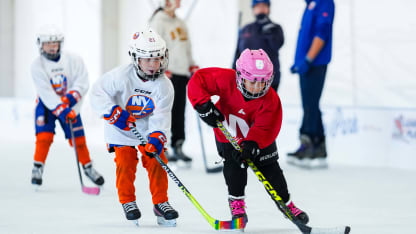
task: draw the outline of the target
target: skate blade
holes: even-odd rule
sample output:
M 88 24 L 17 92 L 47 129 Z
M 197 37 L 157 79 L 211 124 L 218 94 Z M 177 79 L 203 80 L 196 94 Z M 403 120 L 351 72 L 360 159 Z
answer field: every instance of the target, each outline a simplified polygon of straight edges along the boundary
M 136 220 L 129 220 L 137 227 L 139 227 L 139 224 L 138 219 Z
M 176 219 L 168 220 L 164 219 L 163 217 L 157 216 L 157 221 L 158 225 L 165 227 L 176 227 Z
M 328 168 L 328 164 L 326 159 L 324 158 L 318 158 L 320 159 L 316 159 L 310 160 L 309 164 L 309 168 L 314 169 L 314 168 L 318 169 L 321 168 L 323 169 Z
M 40 185 L 36 184 L 32 184 L 33 186 L 34 191 L 37 192 L 40 190 Z

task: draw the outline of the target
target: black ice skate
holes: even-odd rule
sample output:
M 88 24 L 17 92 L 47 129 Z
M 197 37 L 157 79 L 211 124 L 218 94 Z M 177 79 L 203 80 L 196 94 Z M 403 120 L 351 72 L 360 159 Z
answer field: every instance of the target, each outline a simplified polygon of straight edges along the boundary
M 303 211 L 296 207 L 292 201 L 289 201 L 287 204 L 287 206 L 291 211 L 295 217 L 297 217 L 300 221 L 301 223 L 306 224 L 308 223 L 309 219 L 308 215 Z M 285 217 L 287 218 L 286 215 Z
M 132 221 L 138 226 L 138 220 L 141 216 L 141 214 L 139 209 L 137 206 L 136 201 L 131 201 L 133 202 L 130 202 L 122 204 L 123 209 L 127 220 L 131 220 Z
M 188 168 L 190 167 L 193 159 L 184 154 L 182 148 L 184 141 L 185 140 L 181 139 L 176 142 L 173 148 L 173 155 L 168 160 L 172 162 L 176 162 L 181 164 L 177 166 L 180 166 Z
M 42 177 L 44 168 L 44 164 L 40 162 L 35 162 L 32 170 L 32 174 L 31 183 L 36 186 L 40 186 L 42 183 Z
M 316 144 L 314 144 L 314 152 L 312 157 L 309 163 L 309 168 L 326 168 L 328 167 L 327 160 L 327 155 L 325 139 L 324 137 L 321 141 Z
M 175 227 L 176 225 L 176 219 L 179 216 L 177 211 L 173 209 L 169 203 L 168 202 L 165 202 L 154 205 L 154 213 L 157 217 L 157 223 L 161 226 L 171 227 Z
M 98 173 L 92 166 L 92 163 L 90 162 L 84 165 L 83 166 L 84 172 L 87 177 L 95 184 L 100 186 L 104 184 L 104 180 L 103 176 Z
M 288 153 L 287 162 L 290 164 L 303 167 L 308 167 L 310 161 L 313 156 L 314 152 L 314 149 L 311 138 L 307 135 L 301 133 L 300 138 L 301 144 L 298 149 L 294 152 L 290 153 Z

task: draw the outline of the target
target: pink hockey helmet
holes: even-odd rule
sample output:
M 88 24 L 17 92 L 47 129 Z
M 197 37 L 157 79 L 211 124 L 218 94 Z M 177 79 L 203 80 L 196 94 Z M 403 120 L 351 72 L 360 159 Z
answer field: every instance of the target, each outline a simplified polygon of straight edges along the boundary
M 270 59 L 265 51 L 261 49 L 255 50 L 245 49 L 237 60 L 236 63 L 237 77 L 236 79 L 238 88 L 241 92 L 244 97 L 251 99 L 259 98 L 265 95 L 269 89 L 273 80 L 273 65 Z M 246 80 L 248 81 L 246 84 Z

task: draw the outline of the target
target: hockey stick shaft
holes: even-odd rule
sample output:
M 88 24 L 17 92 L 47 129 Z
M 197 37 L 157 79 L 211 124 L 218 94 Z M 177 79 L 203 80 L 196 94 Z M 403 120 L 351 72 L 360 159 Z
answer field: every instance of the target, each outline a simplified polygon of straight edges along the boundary
M 174 173 L 162 160 L 159 155 L 155 154 L 154 153 L 154 157 L 169 176 L 186 196 L 197 209 L 214 229 L 218 230 L 225 229 L 241 229 L 245 227 L 245 222 L 243 218 L 236 219 L 229 221 L 222 221 L 215 219 L 208 214 L 202 207 Z M 137 130 L 134 126 L 130 125 L 130 129 L 133 133 L 141 142 L 141 144 L 145 144 L 147 142 Z
M 270 196 L 277 206 L 280 211 L 299 228 L 302 233 L 309 234 L 325 234 L 329 233 L 334 234 L 348 234 L 350 230 L 349 226 L 326 229 L 327 228 L 312 228 L 300 222 L 296 217 L 286 205 L 276 191 L 268 181 L 262 173 L 253 162 L 253 161 L 247 158 L 246 162 L 253 171 L 259 180 L 263 185 Z M 241 152 L 242 149 L 237 142 L 221 122 L 217 120 L 217 126 L 221 131 L 227 139 L 233 146 L 237 150 Z
M 223 166 L 219 166 L 214 168 L 210 168 L 208 167 L 207 158 L 206 154 L 204 141 L 203 138 L 203 134 L 201 125 L 199 116 L 197 113 L 196 118 L 197 116 L 197 122 L 200 138 L 201 149 L 203 158 L 203 160 L 206 172 L 209 173 L 213 173 L 222 171 Z
M 73 130 L 73 125 L 72 120 L 69 120 L 69 126 L 71 135 L 71 139 L 74 150 L 75 151 L 76 161 L 78 172 L 79 177 L 81 185 L 82 192 L 92 195 L 98 195 L 100 192 L 100 188 L 98 187 L 86 187 L 83 182 L 80 168 L 79 163 L 79 158 L 78 153 L 76 147 L 76 143 Z

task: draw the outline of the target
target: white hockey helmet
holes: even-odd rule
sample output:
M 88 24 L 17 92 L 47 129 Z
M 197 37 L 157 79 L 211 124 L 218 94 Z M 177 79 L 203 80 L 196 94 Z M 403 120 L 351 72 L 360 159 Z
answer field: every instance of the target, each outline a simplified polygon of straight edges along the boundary
M 130 42 L 129 47 L 129 54 L 136 69 L 137 73 L 142 79 L 149 80 L 154 80 L 158 78 L 163 76 L 168 66 L 168 51 L 166 47 L 166 42 L 161 38 L 162 37 L 150 28 L 146 30 L 134 33 Z M 143 69 L 139 66 L 139 58 L 157 58 L 160 57 L 160 66 L 158 71 L 151 75 L 145 73 Z
M 63 33 L 57 26 L 53 25 L 43 25 L 39 30 L 37 34 L 37 40 L 36 42 L 40 52 L 40 54 L 44 56 L 49 59 L 55 59 L 59 57 L 60 55 L 64 40 L 64 35 Z M 42 49 L 43 45 L 46 42 L 59 42 L 59 49 L 56 54 L 52 54 L 48 53 Z

